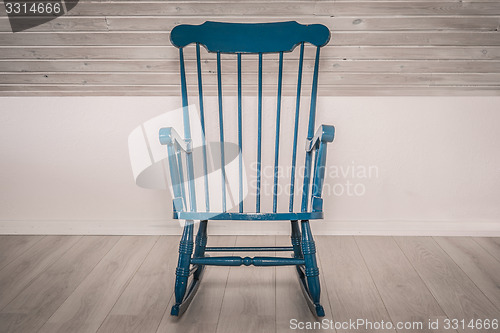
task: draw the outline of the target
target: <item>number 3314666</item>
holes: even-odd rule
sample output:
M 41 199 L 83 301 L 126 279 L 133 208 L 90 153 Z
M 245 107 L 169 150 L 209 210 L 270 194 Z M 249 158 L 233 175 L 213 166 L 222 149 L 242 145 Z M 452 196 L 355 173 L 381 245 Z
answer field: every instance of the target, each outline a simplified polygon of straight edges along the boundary
M 483 329 L 487 330 L 491 329 L 496 330 L 498 329 L 499 325 L 498 319 L 476 319 L 468 320 L 460 319 L 462 320 L 456 319 L 445 319 L 443 323 L 444 325 L 443 329 L 450 329 L 454 330 L 461 329 L 472 329 L 483 330 Z
M 41 15 L 46 14 L 53 15 L 62 14 L 61 3 L 57 2 L 37 2 L 33 3 L 19 2 L 5 2 L 5 6 L 7 14 L 24 15 Z

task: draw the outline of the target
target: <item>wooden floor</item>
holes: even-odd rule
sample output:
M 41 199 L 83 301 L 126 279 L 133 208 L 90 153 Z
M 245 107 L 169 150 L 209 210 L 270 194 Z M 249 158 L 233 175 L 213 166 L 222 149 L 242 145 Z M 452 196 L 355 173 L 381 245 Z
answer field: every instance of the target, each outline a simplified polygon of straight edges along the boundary
M 316 331 L 291 329 L 291 325 L 315 321 L 303 299 L 293 267 L 208 267 L 199 291 L 187 312 L 179 320 L 170 316 L 169 309 L 173 301 L 173 286 L 179 236 L 0 236 L 0 332 L 142 332 L 261 332 Z M 317 238 L 322 287 L 322 301 L 328 318 L 345 327 L 328 326 L 327 332 L 500 332 L 500 329 L 468 328 L 469 319 L 500 320 L 500 238 L 442 237 L 412 237 L 322 236 Z M 209 238 L 209 246 L 238 245 L 282 245 L 288 242 L 287 236 L 215 236 Z M 411 329 L 377 329 L 366 326 L 354 328 L 344 324 L 359 319 L 374 325 L 382 321 L 412 325 L 421 321 L 424 326 Z M 466 321 L 465 328 L 444 329 L 445 318 Z M 428 329 L 429 320 L 439 322 L 439 329 Z

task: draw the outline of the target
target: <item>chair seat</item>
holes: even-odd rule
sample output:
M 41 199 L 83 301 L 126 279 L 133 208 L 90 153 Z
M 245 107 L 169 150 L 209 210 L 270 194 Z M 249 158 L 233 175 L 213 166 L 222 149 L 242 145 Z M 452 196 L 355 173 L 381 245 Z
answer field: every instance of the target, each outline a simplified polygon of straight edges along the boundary
M 310 212 L 288 213 L 246 213 L 224 212 L 219 213 L 217 212 L 173 212 L 173 219 L 198 220 L 240 220 L 263 221 L 273 221 L 280 220 L 284 221 L 301 220 L 323 219 L 323 212 Z

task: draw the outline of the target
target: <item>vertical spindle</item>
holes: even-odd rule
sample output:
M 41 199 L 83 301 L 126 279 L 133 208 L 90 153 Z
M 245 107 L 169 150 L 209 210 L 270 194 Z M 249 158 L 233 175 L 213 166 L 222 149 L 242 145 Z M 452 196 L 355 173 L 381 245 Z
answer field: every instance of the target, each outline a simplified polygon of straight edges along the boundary
M 243 178 L 242 169 L 242 84 L 241 61 L 241 53 L 238 53 L 237 56 L 238 93 L 238 137 L 239 155 L 238 153 L 239 159 L 239 212 L 242 213 L 243 211 L 243 181 L 242 176 Z
M 301 93 L 302 77 L 303 64 L 304 50 L 304 42 L 302 42 L 300 49 L 299 63 L 298 72 L 297 89 L 296 102 L 295 119 L 294 126 L 294 137 L 293 142 L 292 161 L 291 176 L 290 185 L 290 193 L 289 212 L 293 212 L 294 198 L 295 175 L 296 161 L 297 146 L 298 134 L 299 116 L 300 106 Z
M 279 54 L 279 66 L 278 81 L 277 104 L 276 122 L 275 145 L 275 151 L 274 172 L 273 195 L 273 212 L 276 213 L 277 211 L 277 199 L 278 177 L 278 170 L 279 148 L 280 125 L 281 111 L 281 97 L 282 91 L 283 57 L 283 53 L 282 50 Z
M 183 52 L 183 48 L 179 48 L 180 65 L 181 83 L 181 89 L 183 109 L 184 135 L 186 142 L 190 143 L 192 139 L 191 135 L 189 113 L 188 103 L 187 86 L 186 80 L 184 59 Z M 196 197 L 194 179 L 194 168 L 192 152 L 188 151 L 186 154 L 187 175 L 188 181 L 188 187 L 190 202 L 190 211 L 195 212 L 196 210 Z
M 202 132 L 202 142 L 203 162 L 204 182 L 205 190 L 205 194 L 206 212 L 210 211 L 209 195 L 208 178 L 207 158 L 206 141 L 205 121 L 204 110 L 203 90 L 202 85 L 201 57 L 200 56 L 200 47 L 199 43 L 196 43 L 197 72 L 198 79 L 199 101 L 200 113 L 200 117 Z
M 262 125 L 262 66 L 262 62 L 263 58 L 262 53 L 259 53 L 258 74 L 258 136 L 257 159 L 257 178 L 256 201 L 256 212 L 260 214 L 260 202 L 261 192 L 260 194 L 261 186 L 261 147 Z
M 315 118 L 316 108 L 317 88 L 318 78 L 319 65 L 320 47 L 317 47 L 316 52 L 314 68 L 312 86 L 311 96 L 310 111 L 309 119 L 307 140 L 312 140 L 314 133 Z M 310 175 L 311 171 L 311 161 L 312 155 L 311 151 L 305 153 L 306 155 L 304 173 L 303 193 L 302 198 L 301 211 L 305 212 L 308 210 L 309 196 Z
M 221 66 L 221 57 L 220 52 L 217 52 L 217 72 L 218 94 L 219 120 L 220 140 L 220 152 L 221 158 L 220 156 L 221 166 L 221 179 L 222 201 L 222 208 L 223 212 L 226 212 L 226 178 L 225 167 L 224 144 L 224 138 L 223 115 L 223 108 L 222 89 Z

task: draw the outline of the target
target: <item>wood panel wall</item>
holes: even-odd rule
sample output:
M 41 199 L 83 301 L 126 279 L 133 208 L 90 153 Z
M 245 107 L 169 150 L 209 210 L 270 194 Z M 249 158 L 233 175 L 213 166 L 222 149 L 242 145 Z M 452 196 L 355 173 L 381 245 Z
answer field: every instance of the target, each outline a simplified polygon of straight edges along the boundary
M 382 1 L 337 0 L 333 1 L 189 1 L 129 1 L 125 0 L 99 1 L 81 0 L 76 7 L 64 16 L 22 32 L 12 33 L 4 7 L 0 5 L 0 96 L 56 95 L 179 95 L 179 86 L 177 51 L 169 42 L 169 32 L 176 24 L 200 24 L 206 20 L 236 22 L 258 22 L 295 20 L 301 23 L 322 23 L 332 30 L 332 39 L 322 52 L 320 94 L 325 95 L 500 95 L 500 0 L 466 1 L 457 0 L 439 1 L 404 0 Z M 285 82 L 295 81 L 291 69 L 285 64 Z M 210 72 L 214 72 L 213 58 L 208 57 L 203 67 Z M 275 69 L 276 59 L 267 59 L 265 68 Z M 194 66 L 189 66 L 188 80 L 194 81 Z M 248 68 L 256 70 L 255 59 L 245 63 Z M 311 64 L 306 62 L 306 70 L 311 70 Z M 254 80 L 250 73 L 246 82 Z M 214 80 L 208 79 L 208 84 L 215 84 Z M 293 64 L 293 56 L 286 59 Z M 226 72 L 236 68 L 222 68 Z M 225 82 L 232 86 L 235 80 Z M 188 55 L 188 63 L 194 61 Z

